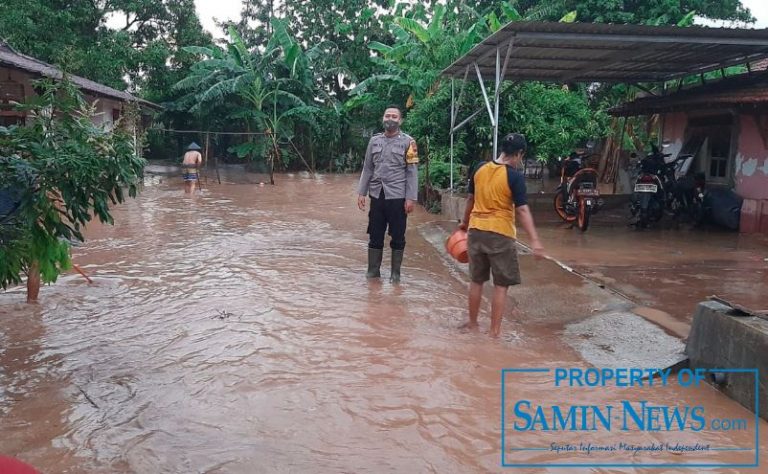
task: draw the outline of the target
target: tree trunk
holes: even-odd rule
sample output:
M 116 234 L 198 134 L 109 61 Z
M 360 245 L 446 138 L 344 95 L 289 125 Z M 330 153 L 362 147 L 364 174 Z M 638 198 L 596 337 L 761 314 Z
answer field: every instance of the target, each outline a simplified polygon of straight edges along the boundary
M 314 142 L 310 129 L 309 141 L 308 146 L 310 155 L 311 167 L 311 171 L 313 175 L 316 173 L 316 167 L 314 149 Z
M 39 264 L 37 262 L 33 262 L 30 266 L 28 273 L 27 288 L 27 303 L 37 303 L 41 284 L 41 277 L 39 268 Z
M 274 173 L 275 159 L 279 157 L 279 149 L 276 140 L 275 136 L 270 129 L 268 132 L 273 144 L 273 153 L 270 154 L 270 184 L 273 185 L 275 184 L 274 179 Z

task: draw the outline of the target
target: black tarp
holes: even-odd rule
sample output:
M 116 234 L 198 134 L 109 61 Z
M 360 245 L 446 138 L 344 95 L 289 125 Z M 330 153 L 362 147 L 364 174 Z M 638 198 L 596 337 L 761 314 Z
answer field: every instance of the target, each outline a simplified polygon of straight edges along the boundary
M 739 229 L 741 209 L 743 202 L 743 198 L 730 189 L 710 188 L 705 194 L 703 203 L 705 210 L 706 219 L 710 222 L 735 231 Z

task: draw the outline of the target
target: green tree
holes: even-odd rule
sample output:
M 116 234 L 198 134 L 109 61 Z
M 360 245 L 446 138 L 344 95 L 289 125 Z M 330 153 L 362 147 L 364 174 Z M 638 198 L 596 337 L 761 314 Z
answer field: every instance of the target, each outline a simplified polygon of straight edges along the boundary
M 366 44 L 371 41 L 382 41 L 390 36 L 384 27 L 387 16 L 381 13 L 391 2 L 387 0 L 319 0 L 311 2 L 290 0 L 281 2 L 252 2 L 245 0 L 239 29 L 250 48 L 265 44 L 273 37 L 271 25 L 272 19 L 278 18 L 284 23 L 287 30 L 293 32 L 297 43 L 308 45 L 335 44 L 337 53 L 326 58 L 326 74 L 317 78 L 321 88 L 334 95 L 340 102 L 344 102 L 354 81 L 367 77 L 375 71 L 375 66 L 370 62 Z M 336 74 L 333 70 L 342 70 L 344 74 Z
M 0 247 L 0 286 L 4 288 L 12 284 L 19 284 L 23 272 L 40 272 L 43 282 L 54 282 L 59 274 L 70 266 L 68 240 L 84 240 L 82 229 L 95 215 L 101 222 L 114 223 L 109 206 L 125 201 L 125 191 L 131 197 L 135 197 L 144 164 L 134 148 L 134 138 L 129 121 L 135 120 L 135 115 L 126 114 L 110 132 L 93 124 L 94 111 L 75 87 L 65 79 L 61 82 L 42 81 L 38 84 L 43 92 L 24 107 L 29 117 L 27 126 L 0 127 L 0 189 L 12 190 L 16 195 L 19 206 L 12 216 L 6 216 L 0 230 L 4 246 Z
M 367 44 L 371 41 L 389 42 L 390 34 L 385 27 L 390 17 L 388 10 L 392 2 L 388 0 L 321 0 L 310 2 L 290 0 L 283 2 L 256 2 L 244 1 L 239 29 L 249 47 L 263 46 L 273 38 L 272 19 L 279 18 L 298 43 L 306 46 L 310 67 L 314 76 L 315 94 L 302 99 L 310 103 L 314 97 L 319 98 L 320 111 L 314 115 L 323 119 L 325 125 L 322 132 L 299 125 L 301 147 L 304 153 L 314 158 L 317 150 L 321 162 L 325 162 L 332 167 L 348 168 L 352 149 L 362 147 L 356 126 L 370 127 L 371 118 L 362 105 L 371 103 L 371 98 L 349 97 L 353 85 L 379 71 L 380 67 L 371 61 Z M 311 57 L 314 51 L 322 51 L 322 54 Z
M 151 100 L 164 100 L 163 94 L 176 79 L 164 79 L 190 63 L 190 59 L 181 53 L 181 47 L 188 45 L 201 45 L 211 43 L 210 35 L 204 33 L 195 13 L 194 0 L 102 0 L 82 1 L 60 0 L 4 0 L 0 5 L 0 36 L 17 50 L 46 62 L 67 64 L 68 71 L 123 91 L 129 85 L 138 90 L 147 89 L 147 98 Z M 114 17 L 125 22 L 114 28 L 107 25 L 107 19 Z
M 280 141 L 287 141 L 306 166 L 312 169 L 292 142 L 294 122 L 301 120 L 313 124 L 311 117 L 318 112 L 317 107 L 307 104 L 301 96 L 312 97 L 315 93 L 315 79 L 310 66 L 310 59 L 319 55 L 312 49 L 305 51 L 299 43 L 291 37 L 282 21 L 272 20 L 273 35 L 263 51 L 249 50 L 234 26 L 229 27 L 230 40 L 224 49 L 216 47 L 189 47 L 187 51 L 200 54 L 204 58 L 193 67 L 189 76 L 176 84 L 177 89 L 191 91 L 190 96 L 194 97 L 190 111 L 195 112 L 206 106 L 218 103 L 227 98 L 235 97 L 239 98 L 239 106 L 232 116 L 242 120 L 247 130 L 265 133 L 271 145 L 268 153 L 270 165 L 270 180 L 274 185 L 274 162 L 281 158 Z M 251 140 L 237 147 L 238 156 L 255 158 L 265 151 L 262 143 Z
M 580 22 L 643 24 L 668 25 L 675 25 L 691 12 L 696 12 L 698 15 L 713 19 L 748 21 L 754 21 L 750 11 L 742 5 L 740 0 L 549 0 L 545 3 L 540 0 L 518 0 L 517 5 L 522 12 L 540 8 L 542 4 L 546 3 L 551 11 L 543 18 L 553 20 L 570 11 L 576 11 Z
M 184 48 L 187 53 L 199 55 L 202 59 L 191 67 L 189 75 L 175 84 L 173 89 L 188 93 L 177 101 L 191 113 L 198 114 L 203 111 L 216 110 L 216 106 L 228 100 L 237 99 L 234 103 L 235 107 L 228 112 L 228 116 L 242 121 L 244 129 L 249 132 L 266 131 L 265 119 L 268 113 L 264 110 L 273 91 L 270 78 L 272 56 L 277 53 L 273 50 L 268 50 L 262 53 L 249 51 L 247 47 L 234 26 L 229 26 L 230 40 L 224 49 L 217 46 Z M 236 149 L 238 156 L 254 158 L 263 151 L 260 143 L 250 138 Z

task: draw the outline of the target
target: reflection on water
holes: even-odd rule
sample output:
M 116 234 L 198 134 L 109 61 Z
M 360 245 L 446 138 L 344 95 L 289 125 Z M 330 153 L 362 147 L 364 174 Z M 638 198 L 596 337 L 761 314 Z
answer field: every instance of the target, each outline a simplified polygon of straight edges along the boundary
M 276 188 L 247 185 L 207 185 L 202 196 L 185 197 L 174 179 L 152 178 L 139 198 L 116 209 L 114 227 L 93 225 L 85 245 L 75 250 L 74 259 L 96 282 L 90 286 L 77 274 L 63 276 L 57 284 L 42 289 L 40 306 L 24 306 L 21 287 L 0 295 L 0 421 L 3 427 L 0 452 L 25 459 L 47 472 L 230 472 L 500 472 L 500 368 L 582 364 L 551 329 L 526 328 L 523 322 L 506 322 L 505 338 L 494 343 L 484 334 L 463 334 L 454 329 L 464 318 L 465 283 L 453 276 L 415 228 L 432 217 L 418 213 L 411 218 L 402 287 L 364 280 L 365 214 L 356 210 L 354 178 L 324 176 L 316 180 L 283 176 Z M 669 401 L 695 396 L 706 405 L 741 415 L 745 412 L 707 387 L 696 392 L 669 393 Z M 557 403 L 539 380 L 510 381 L 506 389 Z M 593 403 L 612 399 L 604 390 L 583 392 Z M 534 454 L 520 459 L 533 462 L 552 453 Z

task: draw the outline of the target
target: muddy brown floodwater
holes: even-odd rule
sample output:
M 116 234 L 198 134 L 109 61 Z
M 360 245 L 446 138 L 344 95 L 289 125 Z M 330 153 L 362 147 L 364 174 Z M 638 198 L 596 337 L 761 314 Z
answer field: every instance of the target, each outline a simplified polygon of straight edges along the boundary
M 115 227 L 94 225 L 87 232 L 88 242 L 74 250 L 74 259 L 95 281 L 91 286 L 77 274 L 68 274 L 41 291 L 41 305 L 27 306 L 21 287 L 0 295 L 0 453 L 18 457 L 46 472 L 208 472 L 212 473 L 293 472 L 500 472 L 500 369 L 507 367 L 585 366 L 584 362 L 563 341 L 556 319 L 546 324 L 525 324 L 537 308 L 525 307 L 515 320 L 506 320 L 502 339 L 492 342 L 485 333 L 460 333 L 455 328 L 464 318 L 466 280 L 448 267 L 417 229 L 435 218 L 419 210 L 410 220 L 402 286 L 364 280 L 365 214 L 355 209 L 355 177 L 321 177 L 279 176 L 276 188 L 241 184 L 209 185 L 199 197 L 184 197 L 177 179 L 151 178 L 139 198 L 115 209 Z M 642 389 L 621 392 L 621 399 L 698 404 L 723 416 L 751 419 L 751 433 L 700 432 L 695 439 L 725 446 L 754 446 L 754 416 L 707 385 L 697 389 L 670 388 L 662 395 Z M 595 404 L 612 402 L 618 395 L 608 390 L 583 389 L 576 394 L 551 389 L 545 378 L 535 375 L 507 380 L 506 392 L 551 404 L 579 398 Z M 585 461 L 583 457 L 535 451 L 507 454 L 513 462 Z M 749 453 L 725 451 L 696 454 L 698 462 L 750 462 Z M 513 445 L 550 445 L 551 434 L 540 433 L 512 439 Z M 662 438 L 658 433 L 636 433 L 635 443 Z M 589 441 L 609 443 L 616 435 L 596 433 Z M 639 457 L 615 455 L 609 461 L 643 462 Z M 562 442 L 586 439 L 584 434 L 561 435 Z M 562 299 L 563 314 L 568 313 L 567 294 L 545 296 Z M 680 455 L 678 463 L 695 459 Z M 487 330 L 486 315 L 480 325 Z

